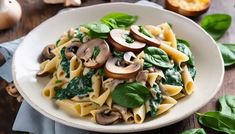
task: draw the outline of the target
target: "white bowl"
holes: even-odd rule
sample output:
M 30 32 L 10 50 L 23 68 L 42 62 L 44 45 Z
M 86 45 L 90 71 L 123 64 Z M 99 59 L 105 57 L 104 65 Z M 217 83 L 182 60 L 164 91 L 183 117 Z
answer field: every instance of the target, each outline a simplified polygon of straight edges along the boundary
M 32 107 L 47 117 L 51 119 L 66 125 L 87 130 L 103 132 L 114 132 L 118 133 L 125 132 L 133 132 L 154 129 L 169 125 L 177 122 L 191 115 L 209 102 L 217 92 L 221 86 L 224 74 L 224 70 L 223 61 L 220 53 L 215 41 L 198 25 L 189 19 L 166 10 L 157 9 L 157 8 L 133 4 L 121 3 L 112 3 L 108 4 L 103 4 L 80 8 L 57 15 L 44 22 L 27 35 L 23 42 L 18 48 L 15 53 L 13 61 L 13 75 L 16 86 L 23 97 Z M 124 12 L 130 14 L 139 16 L 137 24 L 154 24 L 156 25 L 167 21 L 173 25 L 173 29 L 179 39 L 180 38 L 185 39 L 191 43 L 191 49 L 195 58 L 197 73 L 195 81 L 196 89 L 193 94 L 179 101 L 177 105 L 172 108 L 168 113 L 153 119 L 149 119 L 142 124 L 121 124 L 105 126 L 93 123 L 87 118 L 72 118 L 62 111 L 55 108 L 52 102 L 46 99 L 42 96 L 41 92 L 48 80 L 47 78 L 36 78 L 35 75 L 39 69 L 39 63 L 36 61 L 43 48 L 48 44 L 56 42 L 60 35 L 66 31 L 71 27 L 77 27 L 81 24 L 93 21 L 97 21 L 109 12 Z

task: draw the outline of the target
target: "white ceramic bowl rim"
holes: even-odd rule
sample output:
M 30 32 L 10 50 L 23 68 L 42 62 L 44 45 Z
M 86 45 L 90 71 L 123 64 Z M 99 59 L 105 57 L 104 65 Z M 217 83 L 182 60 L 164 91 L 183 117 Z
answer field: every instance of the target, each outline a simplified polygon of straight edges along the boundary
M 129 129 L 124 127 L 122 128 L 118 128 L 114 129 L 113 127 L 109 128 L 109 126 L 108 125 L 106 129 L 95 128 L 91 126 L 87 126 L 86 124 L 79 124 L 72 123 L 57 117 L 43 109 L 42 109 L 37 105 L 31 101 L 30 97 L 26 95 L 19 85 L 16 79 L 16 75 L 15 68 L 16 68 L 15 63 L 15 56 L 14 54 L 13 60 L 13 64 L 12 68 L 13 72 L 13 78 L 16 86 L 20 93 L 29 104 L 35 109 L 41 113 L 45 116 L 60 123 L 70 126 L 83 129 L 86 130 L 101 132 L 105 132 L 109 133 L 112 132 L 116 133 L 131 132 L 142 131 L 149 130 L 162 127 L 168 125 L 178 122 L 191 115 L 194 113 L 209 102 L 215 95 L 218 91 L 222 84 L 224 73 L 224 69 L 223 69 L 221 74 L 222 76 L 217 84 L 217 86 L 213 93 L 210 94 L 203 103 L 200 104 L 200 107 L 194 108 L 189 110 L 184 117 L 182 117 L 176 116 L 174 120 L 170 120 L 169 123 L 165 124 L 156 125 L 150 126 L 146 126 L 140 125 L 134 129 L 132 130 Z M 141 7 L 145 5 L 140 5 L 128 3 L 117 2 L 117 3 L 100 4 L 91 6 L 77 8 L 70 11 L 65 12 L 66 14 L 69 13 L 75 12 L 79 10 L 85 9 L 89 9 L 97 7 L 113 6 L 117 5 L 130 6 L 137 6 Z M 165 12 L 165 13 L 173 15 L 179 18 L 182 18 L 187 21 L 193 23 L 193 25 L 197 28 L 201 30 L 215 45 L 216 43 L 207 32 L 206 32 L 197 24 L 191 20 L 183 16 L 177 14 L 173 12 L 165 10 L 152 7 L 147 7 L 149 8 L 153 8 L 157 10 L 161 10 L 161 12 Z M 25 38 L 25 39 L 30 38 L 31 33 L 37 29 L 41 27 L 40 26 L 44 24 L 46 22 L 44 22 L 38 26 L 29 33 Z M 47 22 L 52 20 L 55 16 L 47 20 Z M 220 60 L 223 61 L 221 54 L 220 55 Z M 220 66 L 224 68 L 223 62 Z M 217 49 L 219 53 L 219 49 L 217 45 Z M 20 49 L 21 45 L 19 45 Z M 22 45 L 24 42 L 23 40 Z

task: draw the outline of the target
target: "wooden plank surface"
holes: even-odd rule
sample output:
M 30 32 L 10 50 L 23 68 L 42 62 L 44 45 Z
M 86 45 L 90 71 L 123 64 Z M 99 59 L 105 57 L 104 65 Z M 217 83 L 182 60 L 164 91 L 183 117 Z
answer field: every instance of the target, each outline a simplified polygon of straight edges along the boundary
M 62 5 L 47 5 L 42 2 L 42 0 L 19 0 L 20 3 L 23 9 L 23 16 L 20 22 L 14 27 L 8 30 L 0 31 L 0 43 L 7 41 L 12 40 L 25 35 L 35 27 L 48 18 L 56 14 L 60 10 L 64 8 Z M 0 124 L 0 134 L 19 133 L 17 132 L 12 132 L 11 128 L 20 105 L 16 100 L 8 95 L 7 94 L 4 89 L 0 89 L 0 115 L 1 119 Z M 235 43 L 235 0 L 213 0 L 211 8 L 209 10 L 206 14 L 215 13 L 226 13 L 231 15 L 234 19 L 231 27 L 228 31 L 220 41 L 226 43 Z M 235 66 L 231 66 L 233 67 L 226 68 L 226 71 L 223 84 L 220 91 L 216 95 L 209 103 L 200 110 L 200 112 L 203 112 L 216 109 L 217 105 L 217 101 L 218 97 L 227 94 L 231 94 L 235 95 Z M 148 134 L 154 133 L 165 134 L 176 134 L 191 128 L 200 127 L 194 115 L 191 116 L 182 121 L 172 125 L 163 128 L 145 132 Z M 95 4 L 99 3 L 110 2 L 107 0 L 84 0 L 82 6 L 86 6 Z M 110 0 L 113 2 L 121 1 L 132 2 L 136 2 L 136 0 Z M 164 1 L 162 0 L 151 0 L 163 5 Z M 215 134 L 216 132 L 209 129 L 205 130 L 210 134 Z M 200 22 L 201 17 L 194 20 Z M 1 86 L 3 86 L 0 81 Z

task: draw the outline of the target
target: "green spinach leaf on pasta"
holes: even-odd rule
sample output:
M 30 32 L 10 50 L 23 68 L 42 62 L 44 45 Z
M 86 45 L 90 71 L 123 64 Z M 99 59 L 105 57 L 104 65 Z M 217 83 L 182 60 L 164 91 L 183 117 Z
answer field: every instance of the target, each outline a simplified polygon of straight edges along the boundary
M 61 50 L 61 59 L 62 57 L 60 64 L 61 65 L 63 70 L 66 74 L 66 77 L 69 78 L 70 76 L 70 61 L 66 58 L 65 53 L 66 46 L 65 48 L 64 46 Z
M 111 13 L 110 13 L 106 15 L 102 18 L 101 17 L 101 22 L 102 22 L 108 25 L 112 28 L 114 29 L 117 28 L 127 28 L 133 24 L 135 23 L 138 18 L 138 16 L 133 16 L 125 13 L 117 12 L 113 12 Z
M 120 84 L 116 87 L 112 93 L 112 98 L 115 103 L 128 108 L 135 108 L 140 106 L 144 104 L 147 99 L 149 99 L 149 92 L 147 88 L 143 84 L 136 82 L 131 82 L 133 83 L 128 83 Z
M 75 96 L 86 96 L 88 93 L 93 91 L 92 86 L 91 78 L 94 74 L 94 72 L 96 71 L 92 70 L 91 71 L 86 74 L 86 75 L 79 77 L 74 77 L 68 84 L 65 88 L 60 89 L 56 90 L 55 100 L 56 99 L 61 99 L 59 100 L 65 99 L 69 99 Z
M 179 67 L 175 66 L 172 68 L 170 68 L 164 71 L 166 72 L 164 72 L 165 78 L 164 83 L 166 84 L 179 86 L 183 86 L 182 81 L 181 75 Z
M 144 61 L 145 61 L 154 65 L 157 66 L 164 68 L 172 68 L 173 66 L 173 62 L 172 64 L 168 56 L 164 51 L 159 48 L 153 47 L 146 47 L 144 50 Z

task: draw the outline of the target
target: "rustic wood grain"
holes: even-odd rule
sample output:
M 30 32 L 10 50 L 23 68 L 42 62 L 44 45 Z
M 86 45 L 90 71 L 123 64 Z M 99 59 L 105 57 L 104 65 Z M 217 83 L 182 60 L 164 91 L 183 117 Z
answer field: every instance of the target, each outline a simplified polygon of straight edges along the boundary
M 23 16 L 20 22 L 14 27 L 8 30 L 0 31 L 0 43 L 7 41 L 12 40 L 25 35 L 31 30 L 45 20 L 56 14 L 60 10 L 64 8 L 63 5 L 48 5 L 43 3 L 42 0 L 19 0 L 20 3 L 23 9 Z M 16 100 L 8 95 L 4 90 L 0 88 L 0 115 L 1 119 L 0 124 L 0 134 L 8 134 L 13 133 L 18 134 L 21 132 L 12 132 L 11 128 L 20 105 Z M 235 66 L 231 66 L 233 67 L 226 68 L 226 72 L 224 78 L 223 84 L 220 91 L 216 95 L 206 106 L 199 110 L 201 112 L 205 112 L 209 110 L 215 110 L 218 106 L 217 99 L 221 96 L 227 94 L 231 94 L 235 95 L 235 83 L 234 85 L 235 77 Z M 156 133 L 163 134 L 177 134 L 183 131 L 191 128 L 200 127 L 194 115 L 191 116 L 182 121 L 175 124 L 163 128 L 145 132 L 145 133 L 150 134 Z M 231 15 L 235 20 L 235 0 L 227 0 L 226 2 L 223 0 L 213 0 L 212 5 L 209 10 L 206 14 L 217 13 L 226 13 Z M 235 43 L 235 21 L 233 21 L 232 26 L 220 41 L 226 43 Z M 100 3 L 109 2 L 108 0 L 84 0 L 82 6 L 86 6 Z M 110 0 L 113 2 L 123 1 L 130 2 L 135 2 L 138 0 Z M 164 5 L 164 0 L 150 0 L 157 3 Z M 208 134 L 216 134 L 216 132 L 210 129 L 206 129 Z M 200 22 L 201 17 L 195 19 L 195 21 Z M 1 85 L 1 87 L 5 85 Z M 141 132 L 138 133 L 141 134 Z

